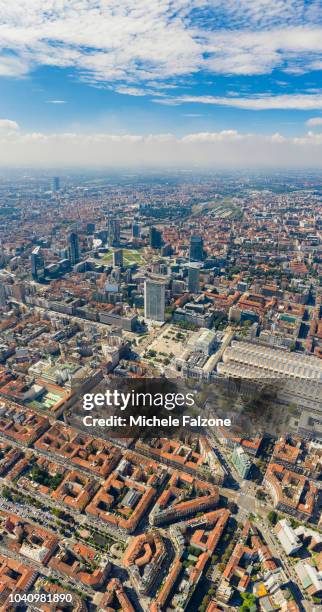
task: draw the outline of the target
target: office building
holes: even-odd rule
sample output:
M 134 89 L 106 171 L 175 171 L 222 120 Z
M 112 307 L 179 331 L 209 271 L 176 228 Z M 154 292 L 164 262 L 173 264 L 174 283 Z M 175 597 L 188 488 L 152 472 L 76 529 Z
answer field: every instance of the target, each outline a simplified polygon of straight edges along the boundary
M 200 271 L 199 267 L 195 266 L 190 266 L 188 270 L 188 291 L 194 293 L 198 293 L 200 289 Z
M 150 242 L 150 246 L 153 248 L 157 249 L 161 249 L 163 240 L 162 239 L 162 232 L 152 225 L 150 228 L 150 237 L 149 235 Z
M 162 322 L 164 322 L 165 318 L 165 284 L 166 283 L 150 279 L 146 279 L 144 286 L 144 315 L 147 320 Z
M 69 258 L 71 262 L 71 265 L 75 265 L 79 260 L 79 243 L 78 234 L 75 232 L 71 232 L 70 236 L 69 237 Z
M 59 191 L 60 189 L 60 180 L 58 176 L 54 176 L 52 180 L 52 191 L 55 192 Z
M 120 223 L 119 219 L 111 218 L 108 223 L 108 236 L 109 246 L 112 247 L 118 247 L 120 244 Z
M 184 281 L 180 280 L 175 280 L 175 278 L 172 282 L 172 288 L 171 286 L 172 295 L 174 296 L 179 295 L 184 293 L 186 289 L 186 285 Z
M 31 256 L 31 270 L 32 278 L 35 280 L 40 280 L 38 279 L 44 276 L 44 260 L 41 254 L 41 250 L 39 245 L 33 249 Z
M 236 446 L 232 454 L 232 462 L 236 469 L 238 473 L 242 478 L 247 479 L 249 473 L 252 465 L 252 463 L 247 453 L 240 446 Z
M 0 306 L 1 308 L 6 306 L 7 301 L 7 297 L 5 287 L 3 284 L 0 284 Z
M 168 244 L 164 244 L 161 249 L 161 256 L 164 257 L 169 257 L 172 255 L 173 251 L 171 244 L 167 243 Z
M 141 232 L 141 226 L 137 223 L 133 223 L 132 226 L 132 237 L 133 239 L 140 238 Z
M 275 528 L 275 532 L 280 543 L 286 554 L 289 555 L 296 554 L 300 550 L 303 545 L 303 543 L 296 533 L 292 527 L 290 522 L 286 519 L 281 519 L 277 524 Z
M 87 225 L 86 230 L 88 235 L 90 235 L 94 234 L 95 230 L 95 223 L 91 222 L 87 223 Z
M 294 567 L 299 579 L 299 581 L 304 591 L 308 593 L 311 597 L 322 594 L 322 572 L 318 568 L 314 566 L 305 559 L 297 562 Z
M 190 238 L 190 244 L 189 257 L 190 261 L 202 261 L 203 259 L 203 240 L 201 236 L 193 235 Z
M 113 267 L 122 267 L 123 265 L 123 250 L 121 249 L 116 249 L 113 254 Z
M 244 293 L 247 291 L 248 287 L 248 283 L 247 283 L 243 281 L 239 281 L 237 284 L 237 291 L 241 291 L 239 292 Z

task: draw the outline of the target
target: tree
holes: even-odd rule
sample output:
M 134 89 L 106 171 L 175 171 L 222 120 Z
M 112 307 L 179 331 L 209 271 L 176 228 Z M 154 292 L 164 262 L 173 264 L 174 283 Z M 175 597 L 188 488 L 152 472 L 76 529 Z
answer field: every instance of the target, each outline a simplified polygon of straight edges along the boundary
M 276 511 L 273 510 L 269 512 L 267 516 L 268 519 L 271 524 L 271 525 L 275 526 L 278 520 L 278 515 Z
M 63 518 L 64 516 L 64 511 L 61 510 L 57 508 L 52 508 L 52 514 L 57 517 L 59 518 Z
M 241 593 L 241 596 L 243 600 L 242 606 L 239 608 L 244 612 L 249 612 L 253 610 L 256 610 L 256 596 L 251 593 Z
M 228 502 L 227 506 L 229 510 L 230 510 L 232 514 L 237 514 L 238 510 L 238 505 L 233 501 L 228 501 Z
M 5 499 L 10 500 L 12 499 L 12 493 L 11 489 L 7 486 L 4 486 L 2 489 L 2 495 Z
M 188 548 L 189 555 L 190 554 L 194 556 L 199 556 L 201 554 L 201 550 L 198 549 L 190 545 Z
M 263 500 L 264 500 L 266 496 L 263 490 L 262 489 L 258 489 L 255 494 L 258 499 Z

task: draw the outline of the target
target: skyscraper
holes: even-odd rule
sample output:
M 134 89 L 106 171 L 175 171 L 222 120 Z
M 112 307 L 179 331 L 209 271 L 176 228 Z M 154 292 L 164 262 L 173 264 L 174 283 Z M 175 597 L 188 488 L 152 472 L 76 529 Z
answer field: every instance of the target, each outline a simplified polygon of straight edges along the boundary
M 55 192 L 59 191 L 60 189 L 60 181 L 59 177 L 55 176 L 52 180 L 52 191 Z
M 113 267 L 122 267 L 123 265 L 123 253 L 122 249 L 116 249 L 113 254 Z
M 0 306 L 1 308 L 6 306 L 6 302 L 7 298 L 6 291 L 4 284 L 0 284 Z
M 198 266 L 196 265 L 190 265 L 188 271 L 188 291 L 194 293 L 198 293 L 200 289 L 200 270 Z
M 108 222 L 108 235 L 109 247 L 118 247 L 120 244 L 120 222 L 119 220 L 114 218 L 110 218 Z
M 190 238 L 190 246 L 189 257 L 190 261 L 202 261 L 203 259 L 203 239 L 201 236 L 193 235 Z
M 139 224 L 137 223 L 133 223 L 132 226 L 132 238 L 139 238 L 141 233 L 141 228 Z
M 71 263 L 71 265 L 75 265 L 79 260 L 79 243 L 78 234 L 75 232 L 71 232 L 70 236 L 69 237 L 69 256 Z
M 32 277 L 34 280 L 38 280 L 40 278 L 44 276 L 44 260 L 41 254 L 41 250 L 40 246 L 38 246 L 33 249 L 31 256 L 31 271 Z
M 161 249 L 163 240 L 162 239 L 162 232 L 152 225 L 150 228 L 150 246 L 153 248 L 157 249 Z
M 94 234 L 95 230 L 95 223 L 91 222 L 88 222 L 86 227 L 86 231 L 88 235 L 90 235 Z
M 153 321 L 164 322 L 165 318 L 165 283 L 161 281 L 151 280 L 153 279 L 146 279 L 144 286 L 144 313 L 145 319 Z

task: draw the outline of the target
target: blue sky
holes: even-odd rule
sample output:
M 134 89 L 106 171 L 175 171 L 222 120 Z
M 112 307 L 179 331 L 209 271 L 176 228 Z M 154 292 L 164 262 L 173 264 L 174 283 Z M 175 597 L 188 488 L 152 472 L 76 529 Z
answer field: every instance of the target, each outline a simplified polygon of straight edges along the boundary
M 86 155 L 79 156 L 79 145 L 85 148 L 92 137 L 93 161 L 111 163 L 116 142 L 122 143 L 115 160 L 164 162 L 175 141 L 177 163 L 201 163 L 210 157 L 214 161 L 229 159 L 236 143 L 241 150 L 236 159 L 237 165 L 248 150 L 250 164 L 257 158 L 256 149 L 266 164 L 272 154 L 271 145 L 279 149 L 281 161 L 289 151 L 291 163 L 322 162 L 322 4 L 320 0 L 121 0 L 14 0 L 10 3 L 0 0 L 0 133 L 3 143 L 8 143 L 8 163 L 47 161 L 66 163 L 64 149 L 75 163 L 86 163 Z M 189 155 L 181 145 L 189 143 Z M 138 138 L 135 153 L 134 136 Z M 165 145 L 166 137 L 169 141 L 167 151 Z M 128 158 L 126 148 L 132 151 Z
M 115 90 L 83 82 L 74 68 L 39 67 L 23 78 L 2 77 L 1 82 L 0 115 L 4 117 L 10 116 L 28 131 L 58 131 L 75 130 L 86 132 L 106 130 L 115 133 L 157 133 L 170 131 L 180 135 L 192 130 L 218 130 L 231 129 L 268 133 L 279 131 L 285 135 L 300 134 L 307 132 L 306 121 L 313 117 L 322 117 L 322 108 L 314 110 L 285 108 L 258 110 L 229 106 L 229 101 L 265 93 L 269 97 L 302 94 L 312 96 L 311 90 L 316 88 L 321 73 L 315 71 L 308 74 L 286 74 L 276 71 L 271 75 L 217 75 L 209 80 L 209 75 L 203 73 L 187 78 L 187 82 L 178 85 L 174 91 L 169 89 L 170 95 L 159 100 L 153 94 L 135 95 L 119 93 Z M 205 97 L 225 97 L 228 105 L 202 103 L 197 101 L 179 102 L 184 96 Z

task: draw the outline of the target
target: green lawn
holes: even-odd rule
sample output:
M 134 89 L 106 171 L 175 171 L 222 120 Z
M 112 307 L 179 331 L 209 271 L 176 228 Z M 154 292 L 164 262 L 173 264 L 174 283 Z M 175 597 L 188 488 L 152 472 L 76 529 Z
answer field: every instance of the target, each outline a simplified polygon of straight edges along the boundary
M 124 248 L 126 249 L 122 249 L 123 253 L 123 260 L 125 267 L 134 263 L 140 265 L 144 263 L 144 258 L 143 260 L 142 252 L 134 249 L 128 249 Z M 111 249 L 102 259 L 104 263 L 108 264 L 112 263 L 114 249 Z

